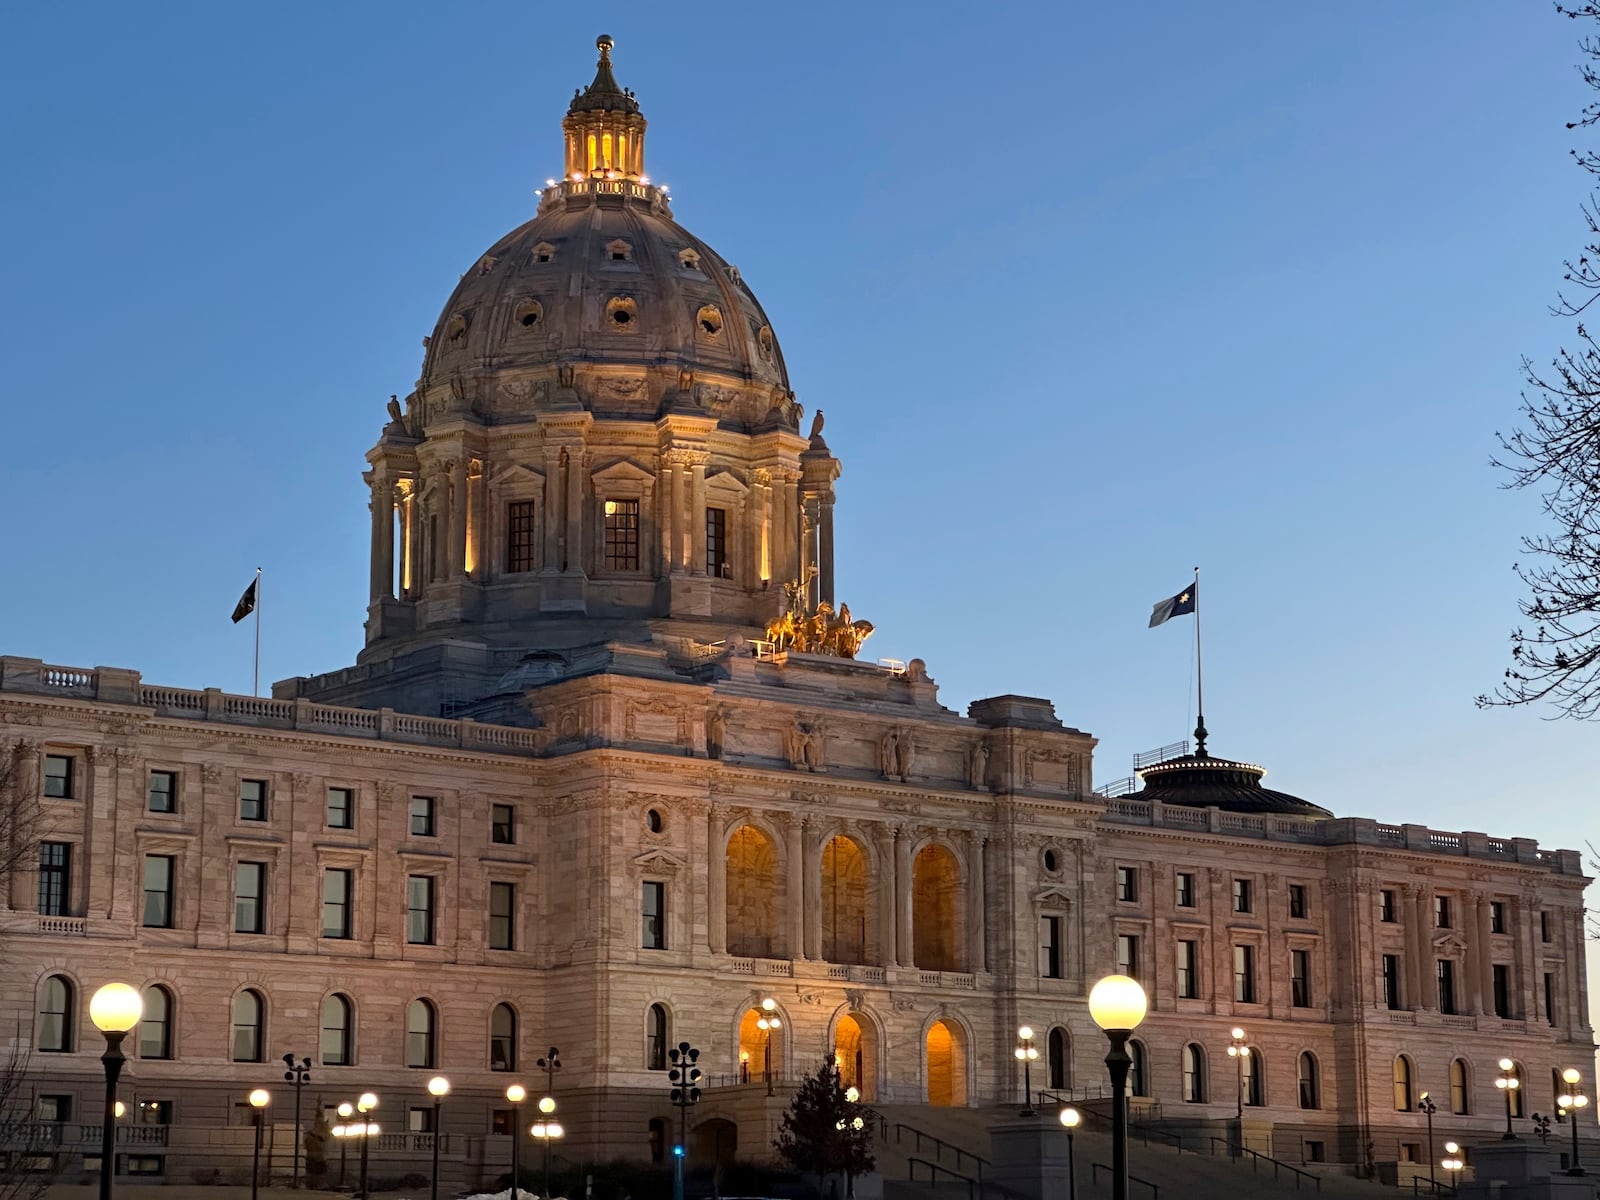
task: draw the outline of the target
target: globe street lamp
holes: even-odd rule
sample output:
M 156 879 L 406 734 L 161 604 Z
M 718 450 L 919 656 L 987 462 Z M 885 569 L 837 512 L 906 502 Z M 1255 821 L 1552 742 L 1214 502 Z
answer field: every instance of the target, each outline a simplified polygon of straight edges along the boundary
M 345 1187 L 346 1179 L 346 1161 L 347 1139 L 350 1134 L 348 1123 L 349 1118 L 354 1114 L 354 1106 L 348 1102 L 341 1102 L 337 1107 L 336 1111 L 342 1122 L 333 1127 L 332 1134 L 339 1139 L 340 1147 L 340 1163 L 339 1186 L 341 1190 Z
M 264 1109 L 270 1102 L 270 1093 L 265 1089 L 258 1088 L 249 1093 L 248 1102 L 252 1110 L 252 1121 L 254 1128 L 254 1142 L 251 1185 L 251 1200 L 257 1200 L 259 1194 L 260 1168 Z
M 1035 1114 L 1031 1106 L 1031 1062 L 1038 1060 L 1038 1052 L 1033 1043 L 1034 1032 L 1031 1027 L 1024 1025 L 1017 1030 L 1017 1043 L 1013 1054 L 1022 1063 L 1024 1072 L 1024 1087 L 1023 1106 L 1019 1116 L 1030 1117 Z
M 1077 1109 L 1067 1106 L 1060 1111 L 1059 1119 L 1066 1131 L 1067 1141 L 1068 1200 L 1075 1200 L 1075 1172 L 1073 1139 L 1074 1131 L 1081 1122 L 1081 1115 Z
M 782 1023 L 776 1012 L 776 1000 L 768 996 L 761 1001 L 761 1012 L 756 1025 L 763 1035 L 763 1071 L 768 1096 L 774 1095 L 771 1056 L 771 1044 L 773 1032 L 781 1028 Z
M 1242 1114 L 1244 1087 L 1244 1072 L 1245 1060 L 1249 1057 L 1250 1049 L 1246 1042 L 1246 1034 L 1242 1028 L 1234 1027 L 1231 1031 L 1231 1042 L 1227 1049 L 1228 1056 L 1236 1060 L 1236 1120 L 1242 1121 Z M 1242 1144 L 1242 1124 L 1240 1139 Z
M 510 1191 L 510 1200 L 518 1200 L 520 1161 L 520 1139 L 521 1123 L 520 1118 L 521 1106 L 527 1095 L 525 1088 L 519 1084 L 510 1084 L 505 1091 L 506 1099 L 513 1105 L 512 1136 L 512 1179 Z
M 1440 1166 L 1446 1171 L 1449 1178 L 1452 1192 L 1456 1190 L 1459 1184 L 1460 1173 L 1464 1167 L 1464 1161 L 1460 1156 L 1460 1146 L 1452 1140 L 1445 1144 L 1446 1157 L 1441 1161 Z
M 1128 1200 L 1127 1121 L 1125 1090 L 1132 1060 L 1127 1051 L 1127 1044 L 1132 1032 L 1142 1022 L 1147 1010 L 1147 1000 L 1144 990 L 1136 980 L 1128 976 L 1115 974 L 1101 979 L 1092 987 L 1088 1000 L 1092 1020 L 1106 1033 L 1111 1047 L 1105 1060 L 1111 1078 L 1113 1107 L 1112 1150 L 1112 1200 Z
M 1517 1075 L 1514 1062 L 1508 1058 L 1501 1058 L 1498 1063 L 1500 1074 L 1495 1080 L 1496 1087 L 1503 1092 L 1506 1118 L 1506 1129 L 1501 1140 L 1517 1140 L 1512 1128 L 1513 1093 L 1520 1087 L 1520 1080 Z
M 1434 1165 L 1433 1118 L 1437 1110 L 1437 1105 L 1431 1099 L 1430 1092 L 1424 1091 L 1419 1095 L 1418 1110 L 1425 1115 L 1427 1123 L 1428 1158 L 1430 1178 L 1430 1191 L 1436 1191 Z
M 1572 1157 L 1567 1175 L 1582 1176 L 1586 1173 L 1581 1165 L 1579 1153 L 1578 1126 L 1579 1112 L 1588 1105 L 1588 1098 L 1578 1086 L 1581 1081 L 1581 1074 L 1576 1068 L 1568 1068 L 1562 1071 L 1562 1079 L 1567 1091 L 1556 1098 L 1570 1126 L 1572 1145 Z
M 550 1175 L 551 1141 L 562 1137 L 565 1131 L 561 1124 L 552 1118 L 557 1104 L 552 1097 L 546 1096 L 539 1101 L 538 1108 L 542 1118 L 530 1127 L 530 1133 L 536 1139 L 540 1140 L 543 1146 L 543 1194 L 547 1200 L 550 1196 Z
M 431 1200 L 438 1200 L 439 1161 L 441 1130 L 441 1112 L 442 1100 L 450 1091 L 449 1080 L 442 1076 L 435 1076 L 428 1081 L 427 1089 L 433 1100 L 432 1135 L 432 1155 Z
M 128 984 L 113 981 L 104 985 L 95 992 L 90 1001 L 90 1019 L 105 1038 L 106 1049 L 101 1058 L 106 1082 L 102 1122 L 102 1147 L 99 1184 L 99 1200 L 109 1200 L 115 1168 L 115 1111 L 117 1083 L 126 1059 L 120 1046 L 127 1033 L 136 1026 L 142 1017 L 143 1005 L 139 992 Z
M 550 1046 L 546 1055 L 536 1060 L 536 1067 L 546 1073 L 547 1079 L 546 1095 L 552 1094 L 554 1089 L 554 1076 L 563 1068 L 559 1058 L 559 1051 L 557 1047 Z
M 360 1095 L 356 1103 L 356 1109 L 361 1118 L 358 1135 L 361 1139 L 359 1170 L 359 1192 L 360 1200 L 368 1200 L 368 1183 L 369 1145 L 372 1138 L 378 1131 L 378 1127 L 369 1120 L 368 1114 L 378 1106 L 378 1099 L 375 1094 L 368 1092 Z

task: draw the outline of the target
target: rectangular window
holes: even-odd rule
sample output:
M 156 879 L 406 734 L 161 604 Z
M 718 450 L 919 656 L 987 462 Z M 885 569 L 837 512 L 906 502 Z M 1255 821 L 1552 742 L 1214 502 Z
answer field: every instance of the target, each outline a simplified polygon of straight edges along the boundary
M 407 1132 L 412 1133 L 427 1134 L 433 1132 L 433 1111 L 431 1107 L 413 1106 L 407 1109 Z
M 70 914 L 70 880 L 72 846 L 67 843 L 45 842 L 40 845 L 40 863 L 38 885 L 38 910 L 41 915 L 65 916 Z
M 1137 869 L 1132 866 L 1116 866 L 1116 879 L 1117 899 L 1122 902 L 1134 902 L 1138 900 Z
M 1380 921 L 1387 923 L 1396 923 L 1396 901 L 1395 892 L 1390 889 L 1382 889 L 1380 893 Z
M 637 571 L 640 565 L 639 548 L 639 524 L 640 502 L 636 500 L 609 500 L 604 501 L 605 569 L 612 571 Z
M 1249 914 L 1252 910 L 1252 880 L 1244 878 L 1234 878 L 1232 887 L 1233 909 L 1234 913 Z
M 1176 885 L 1175 903 L 1178 908 L 1195 908 L 1195 878 L 1193 872 L 1178 872 L 1175 877 Z
M 536 567 L 537 535 L 536 509 L 534 501 L 515 501 L 507 505 L 507 534 L 506 569 L 508 573 L 519 573 L 533 571 Z
M 497 950 L 515 950 L 515 885 L 508 882 L 491 882 L 489 886 L 489 948 Z
M 138 1124 L 164 1126 L 171 1125 L 175 1102 L 171 1100 L 146 1100 L 142 1099 L 137 1102 L 135 1119 Z
M 1293 949 L 1291 953 L 1291 1006 L 1301 1008 L 1311 1007 L 1311 973 L 1310 952 L 1304 949 Z
M 235 933 L 259 934 L 264 932 L 264 892 L 266 869 L 265 864 L 256 862 L 239 862 L 235 870 Z
M 353 829 L 354 807 L 354 790 L 346 787 L 328 787 L 326 795 L 326 823 L 329 829 Z
M 1386 1007 L 1392 1010 L 1402 1009 L 1400 977 L 1400 956 L 1393 954 L 1383 954 L 1382 959 L 1383 984 Z
M 1307 887 L 1302 884 L 1289 884 L 1289 915 L 1291 919 L 1300 920 L 1306 919 L 1308 915 L 1308 896 Z
M 491 1111 L 491 1133 L 500 1136 L 509 1136 L 513 1134 L 515 1126 L 514 1113 L 513 1109 L 496 1108 Z
M 1546 1023 L 1552 1026 L 1556 1025 L 1555 994 L 1555 982 L 1553 973 L 1545 972 L 1543 976 L 1543 1005 Z
M 121 1173 L 128 1176 L 160 1176 L 164 1174 L 164 1156 L 154 1155 L 127 1155 L 122 1158 Z
M 1199 999 L 1198 942 L 1193 940 L 1178 940 L 1177 945 L 1177 997 L 1187 999 Z
M 1238 1003 L 1256 1003 L 1256 981 L 1254 969 L 1254 947 L 1249 945 L 1235 945 L 1233 949 L 1234 965 L 1234 1000 Z
M 1549 915 L 1547 911 L 1541 910 L 1539 914 L 1540 938 L 1542 943 L 1549 943 L 1551 939 Z
M 1503 1019 L 1510 1018 L 1510 991 L 1509 968 L 1507 964 L 1496 963 L 1492 965 L 1493 1010 L 1495 1015 Z
M 349 939 L 352 935 L 352 908 L 353 874 L 352 869 L 330 868 L 323 872 L 322 937 L 333 939 Z
M 44 758 L 44 795 L 48 798 L 74 798 L 74 760 L 70 755 L 46 754 Z
M 1135 979 L 1139 979 L 1139 939 L 1138 935 L 1121 934 L 1117 936 L 1117 972 Z
M 1437 928 L 1451 928 L 1451 899 L 1448 895 L 1436 894 L 1434 898 L 1435 922 Z
M 1440 959 L 1435 961 L 1437 970 L 1438 1009 L 1441 1014 L 1456 1014 L 1455 981 L 1455 962 L 1449 959 Z
M 43 1123 L 64 1123 L 72 1120 L 73 1106 L 73 1097 L 69 1094 L 40 1094 L 36 1106 L 36 1119 Z
M 1047 915 L 1040 918 L 1040 954 L 1039 967 L 1041 976 L 1045 978 L 1058 979 L 1062 977 L 1061 917 L 1052 915 Z
M 728 552 L 727 527 L 727 515 L 725 509 L 708 507 L 706 511 L 706 574 L 713 578 L 731 577 L 731 565 Z
M 1506 931 L 1505 906 L 1503 901 L 1490 901 L 1490 925 L 1491 933 L 1503 935 Z
M 407 940 L 410 944 L 431 945 L 435 940 L 435 915 L 434 911 L 435 877 L 413 875 L 408 877 L 407 896 L 408 911 Z
M 643 931 L 642 946 L 646 949 L 667 949 L 665 922 L 665 884 L 659 881 L 645 881 L 642 886 L 642 903 Z
M 493 803 L 491 807 L 491 840 L 493 844 L 515 845 L 515 810 L 511 804 Z
M 1305 1161 L 1315 1163 L 1325 1162 L 1325 1142 L 1318 1140 L 1306 1140 L 1304 1144 L 1304 1153 Z
M 413 795 L 410 802 L 410 832 L 413 837 L 435 837 L 435 798 L 427 796 Z
M 267 783 L 261 780 L 241 779 L 239 786 L 239 819 L 247 821 L 265 821 L 267 817 Z
M 162 855 L 145 855 L 143 866 L 143 907 L 142 926 L 153 928 L 170 928 L 173 923 L 173 901 L 174 857 Z
M 176 809 L 178 786 L 178 777 L 176 772 L 165 770 L 152 770 L 149 776 L 147 798 L 147 810 L 153 813 L 174 813 Z

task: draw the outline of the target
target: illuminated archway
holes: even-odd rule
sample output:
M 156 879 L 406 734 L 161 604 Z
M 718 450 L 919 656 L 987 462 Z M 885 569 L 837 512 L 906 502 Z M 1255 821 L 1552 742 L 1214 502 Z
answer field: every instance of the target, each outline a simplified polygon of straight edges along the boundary
M 835 1027 L 834 1042 L 835 1060 L 844 1088 L 854 1087 L 859 1090 L 862 1100 L 870 1102 L 877 1099 L 876 1082 L 876 1069 L 878 1049 L 878 1037 L 875 1024 L 865 1014 L 847 1013 L 840 1017 Z
M 822 909 L 822 957 L 827 961 L 849 964 L 864 964 L 868 961 L 870 906 L 870 887 L 868 858 L 863 848 L 851 838 L 841 835 L 831 838 L 823 849 L 821 863 L 820 893 Z
M 927 1089 L 927 1103 L 931 1106 L 966 1106 L 967 1100 L 966 1041 L 964 1031 L 957 1022 L 940 1020 L 930 1026 L 925 1037 L 925 1062 Z
M 777 851 L 773 840 L 755 826 L 746 824 L 738 828 L 729 839 L 726 852 L 726 937 L 728 953 L 738 957 L 767 958 L 783 957 L 785 953 L 780 915 L 780 886 Z
M 964 931 L 961 870 L 955 857 L 946 847 L 931 843 L 919 850 L 913 865 L 913 955 L 915 966 L 924 970 L 957 971 L 962 969 L 961 949 Z
M 739 1082 L 760 1082 L 770 1077 L 774 1080 L 781 1078 L 783 1069 L 784 1023 L 775 1006 L 769 1009 L 763 1006 L 771 1000 L 747 1008 L 741 1017 L 739 1028 Z

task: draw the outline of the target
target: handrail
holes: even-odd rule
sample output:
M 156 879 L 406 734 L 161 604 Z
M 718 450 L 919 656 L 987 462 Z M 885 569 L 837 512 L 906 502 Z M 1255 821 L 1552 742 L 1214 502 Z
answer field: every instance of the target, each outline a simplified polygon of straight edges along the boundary
M 1128 1126 L 1129 1137 L 1147 1146 L 1153 1138 L 1159 1143 L 1170 1146 L 1181 1156 L 1184 1149 L 1183 1138 L 1177 1133 L 1158 1128 L 1150 1121 L 1129 1121 Z M 1095 1122 L 1109 1129 L 1111 1124 L 1111 1115 L 1088 1108 L 1078 1110 L 1086 1123 Z M 1041 1090 L 1038 1094 L 1040 1108 L 1048 1104 L 1067 1104 L 1060 1092 L 1055 1090 Z M 1152 1102 L 1146 1110 L 1156 1119 L 1160 1119 L 1160 1102 Z
M 1133 1183 L 1149 1189 L 1153 1200 L 1158 1200 L 1160 1190 L 1158 1185 L 1130 1174 L 1127 1176 L 1129 1183 Z M 1113 1168 L 1105 1163 L 1093 1162 L 1092 1166 L 1091 1175 L 1092 1182 L 1098 1183 L 1102 1171 L 1113 1175 Z
M 978 1181 L 941 1165 L 921 1158 L 908 1156 L 908 1181 L 916 1183 L 916 1166 L 921 1165 L 927 1167 L 929 1171 L 928 1183 L 932 1186 L 938 1184 L 937 1175 L 943 1174 L 953 1179 L 967 1184 L 969 1200 L 977 1200 L 976 1188 L 979 1186 Z
M 908 1132 L 914 1135 L 914 1152 L 921 1153 L 923 1139 L 933 1143 L 937 1163 L 942 1166 L 942 1152 L 947 1149 L 955 1153 L 955 1168 L 962 1168 L 964 1158 L 973 1161 L 977 1166 L 977 1180 L 982 1183 L 984 1168 L 990 1165 L 988 1160 L 945 1140 L 902 1122 L 893 1122 L 893 1129 L 896 1145 L 902 1140 L 903 1133 Z M 891 1125 L 889 1119 L 879 1116 L 880 1135 L 885 1142 L 889 1141 Z
M 1456 1195 L 1456 1187 L 1444 1181 L 1432 1180 L 1425 1180 L 1418 1176 L 1413 1176 L 1413 1195 L 1420 1195 L 1419 1188 L 1426 1183 L 1431 1189 L 1430 1194 L 1438 1196 L 1443 1188 L 1445 1195 Z
M 1274 1181 L 1278 1181 L 1280 1170 L 1290 1172 L 1295 1178 L 1295 1189 L 1299 1191 L 1302 1178 L 1312 1180 L 1317 1191 L 1321 1192 L 1321 1180 L 1319 1176 L 1225 1138 L 1210 1136 L 1211 1151 L 1214 1156 L 1218 1142 L 1227 1147 L 1230 1156 L 1236 1163 L 1240 1157 L 1247 1155 L 1251 1157 L 1253 1174 L 1259 1172 L 1259 1163 L 1264 1161 L 1272 1164 Z

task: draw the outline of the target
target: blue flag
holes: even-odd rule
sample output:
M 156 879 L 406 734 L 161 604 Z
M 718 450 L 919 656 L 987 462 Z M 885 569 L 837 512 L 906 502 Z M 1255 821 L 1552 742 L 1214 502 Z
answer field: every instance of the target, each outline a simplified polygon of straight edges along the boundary
M 1176 616 L 1195 612 L 1197 603 L 1197 583 L 1191 585 L 1172 598 L 1166 599 L 1154 605 L 1148 627 L 1153 628 Z

